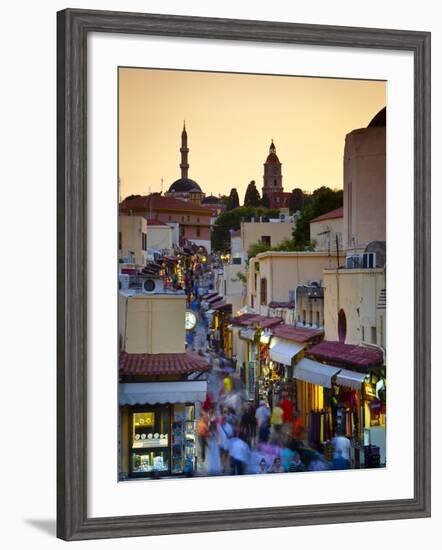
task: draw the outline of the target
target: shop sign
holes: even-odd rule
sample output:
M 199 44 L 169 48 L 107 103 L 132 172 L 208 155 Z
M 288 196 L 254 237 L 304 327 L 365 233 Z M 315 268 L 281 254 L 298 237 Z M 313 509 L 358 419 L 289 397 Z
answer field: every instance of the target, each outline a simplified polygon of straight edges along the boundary
M 367 398 L 371 399 L 376 398 L 376 385 L 365 382 L 363 385 L 363 394 L 365 398 Z
M 255 389 L 255 376 L 256 362 L 254 361 L 250 361 L 252 362 L 248 362 L 247 383 L 247 388 L 249 396 L 249 397 L 254 395 Z

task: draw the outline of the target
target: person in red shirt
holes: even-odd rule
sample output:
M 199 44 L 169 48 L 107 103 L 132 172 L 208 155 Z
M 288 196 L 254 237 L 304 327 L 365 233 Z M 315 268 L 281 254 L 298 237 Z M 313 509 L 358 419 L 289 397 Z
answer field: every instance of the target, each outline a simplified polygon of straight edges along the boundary
M 300 412 L 294 411 L 294 418 L 293 422 L 292 429 L 293 436 L 295 439 L 300 441 L 304 439 L 304 426 Z
M 294 406 L 293 401 L 288 398 L 286 394 L 284 394 L 279 406 L 283 409 L 283 430 L 287 433 L 291 433 L 292 429 L 293 413 Z

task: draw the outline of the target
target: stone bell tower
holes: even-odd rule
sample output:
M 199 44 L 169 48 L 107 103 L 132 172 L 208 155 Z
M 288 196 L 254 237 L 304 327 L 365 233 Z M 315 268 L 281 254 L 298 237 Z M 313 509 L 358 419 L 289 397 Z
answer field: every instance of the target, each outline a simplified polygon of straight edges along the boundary
M 271 197 L 274 192 L 283 192 L 282 179 L 282 165 L 276 153 L 276 148 L 272 139 L 267 158 L 264 164 L 264 170 L 262 194 Z

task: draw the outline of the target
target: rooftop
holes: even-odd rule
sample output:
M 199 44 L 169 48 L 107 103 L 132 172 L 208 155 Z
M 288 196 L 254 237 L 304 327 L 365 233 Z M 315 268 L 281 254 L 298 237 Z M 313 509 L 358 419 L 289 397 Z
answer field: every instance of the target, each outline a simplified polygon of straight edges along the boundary
M 205 358 L 194 353 L 170 354 L 130 354 L 123 351 L 120 355 L 119 367 L 120 375 L 131 376 L 155 376 L 160 375 L 183 374 L 201 371 L 206 371 L 211 367 Z
M 168 192 L 189 192 L 194 191 L 201 192 L 201 189 L 197 182 L 189 178 L 180 178 L 171 184 Z
M 217 197 L 213 195 L 208 195 L 210 196 L 206 196 L 202 201 L 203 204 L 212 204 L 217 205 L 221 203 L 221 200 Z
M 333 210 L 317 217 L 311 220 L 310 223 L 315 222 L 324 221 L 330 219 L 335 219 L 342 218 L 343 216 L 343 207 L 339 207 L 339 208 Z
M 372 367 L 383 365 L 383 354 L 381 350 L 372 348 L 342 343 L 335 341 L 324 341 L 308 349 L 308 354 L 315 358 L 326 362 L 344 366 L 348 365 L 365 369 Z
M 304 257 L 329 257 L 330 255 L 329 251 L 323 250 L 325 251 L 270 251 L 262 252 L 256 255 L 253 260 L 263 261 L 261 260 L 269 259 L 275 257 L 297 258 Z M 344 257 L 343 251 L 340 251 L 340 256 Z
M 313 338 L 323 335 L 323 330 L 310 328 L 298 327 L 282 324 L 276 326 L 272 329 L 273 335 L 284 339 L 291 340 L 302 343 L 307 341 Z
M 259 326 L 263 328 L 270 328 L 280 324 L 282 321 L 282 319 L 277 317 L 269 317 L 263 316 L 256 314 L 245 314 L 232 318 L 231 323 L 242 326 Z
M 151 194 L 130 199 L 126 199 L 121 202 L 120 207 L 122 212 L 131 210 L 140 211 L 144 210 L 146 211 L 150 210 L 154 211 L 161 210 L 173 210 L 193 212 L 209 216 L 212 216 L 212 211 L 209 209 L 183 200 Z
M 150 226 L 168 226 L 169 225 L 157 219 L 152 219 L 147 216 L 149 215 L 143 215 L 143 216 L 146 220 L 147 225 Z

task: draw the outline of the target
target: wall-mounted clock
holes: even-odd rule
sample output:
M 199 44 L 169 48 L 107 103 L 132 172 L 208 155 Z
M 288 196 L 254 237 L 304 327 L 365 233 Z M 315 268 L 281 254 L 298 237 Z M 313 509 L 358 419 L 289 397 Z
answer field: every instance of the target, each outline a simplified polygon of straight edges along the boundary
M 197 323 L 197 317 L 194 311 L 190 310 L 186 310 L 185 315 L 185 329 L 189 331 L 194 330 L 195 327 Z

